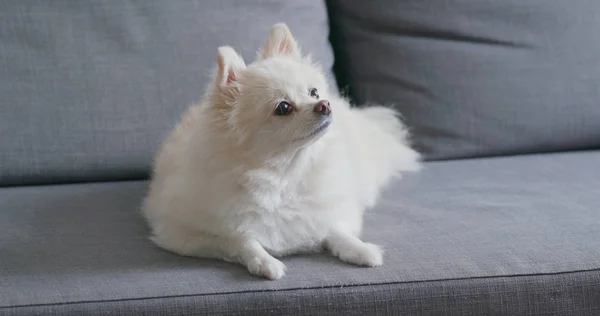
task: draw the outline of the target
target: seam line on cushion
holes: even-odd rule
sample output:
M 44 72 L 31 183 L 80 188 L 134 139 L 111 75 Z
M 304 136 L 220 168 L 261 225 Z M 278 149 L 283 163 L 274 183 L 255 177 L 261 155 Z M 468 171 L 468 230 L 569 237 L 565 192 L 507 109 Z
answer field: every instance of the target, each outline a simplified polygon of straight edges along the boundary
M 307 290 L 325 289 L 347 287 L 354 287 L 375 286 L 401 284 L 429 283 L 438 282 L 466 280 L 491 279 L 498 278 L 511 278 L 541 276 L 548 276 L 583 273 L 590 272 L 600 272 L 600 268 L 580 270 L 542 273 L 520 274 L 470 277 L 437 279 L 427 280 L 402 281 L 371 283 L 366 283 L 343 285 L 313 286 L 315 287 L 301 287 L 281 289 L 249 290 L 222 292 L 195 294 L 167 295 L 163 296 L 144 297 L 100 300 L 88 300 L 67 302 L 49 303 L 30 304 L 16 305 L 0 306 L 0 310 L 17 308 L 32 307 L 54 306 L 114 302 L 139 301 L 147 300 L 192 297 L 198 297 L 218 295 L 227 295 L 249 293 L 272 292 Z

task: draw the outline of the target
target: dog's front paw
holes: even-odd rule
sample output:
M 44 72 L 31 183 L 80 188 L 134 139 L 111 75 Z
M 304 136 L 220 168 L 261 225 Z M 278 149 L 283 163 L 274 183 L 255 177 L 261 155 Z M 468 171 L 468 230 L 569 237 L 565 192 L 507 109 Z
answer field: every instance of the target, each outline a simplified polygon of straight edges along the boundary
M 271 280 L 277 280 L 283 277 L 285 274 L 286 267 L 282 262 L 278 260 L 273 257 L 256 257 L 248 262 L 247 267 L 250 273 L 259 276 L 264 277 Z
M 345 249 L 341 251 L 338 255 L 340 259 L 346 262 L 360 266 L 373 267 L 381 266 L 383 263 L 383 254 L 384 252 L 380 246 L 370 243 L 363 243 L 354 247 Z

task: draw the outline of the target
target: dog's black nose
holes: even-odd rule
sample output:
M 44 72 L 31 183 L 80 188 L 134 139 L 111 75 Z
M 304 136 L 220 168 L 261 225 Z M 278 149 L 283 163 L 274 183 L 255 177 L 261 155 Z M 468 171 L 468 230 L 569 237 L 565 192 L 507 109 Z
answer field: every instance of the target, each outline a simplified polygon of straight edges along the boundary
M 314 109 L 315 112 L 320 113 L 324 115 L 330 115 L 331 111 L 331 109 L 329 101 L 325 100 L 321 100 L 315 104 Z

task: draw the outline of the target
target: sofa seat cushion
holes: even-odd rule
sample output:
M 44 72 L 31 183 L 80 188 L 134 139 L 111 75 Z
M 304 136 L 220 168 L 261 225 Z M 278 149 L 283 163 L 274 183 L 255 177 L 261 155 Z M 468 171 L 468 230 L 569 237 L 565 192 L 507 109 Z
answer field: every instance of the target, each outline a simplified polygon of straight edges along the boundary
M 427 163 L 425 170 L 395 183 L 383 196 L 380 205 L 366 214 L 364 239 L 385 246 L 385 264 L 378 268 L 359 268 L 345 264 L 327 255 L 284 257 L 289 273 L 280 281 L 267 281 L 250 275 L 242 266 L 218 261 L 181 257 L 158 249 L 147 239 L 148 229 L 138 211 L 148 182 L 121 182 L 9 188 L 0 188 L 0 314 L 65 314 L 110 313 L 123 314 L 148 313 L 186 315 L 199 313 L 248 314 L 374 314 L 390 312 L 471 315 L 502 313 L 513 315 L 555 313 L 584 315 L 600 314 L 600 176 L 600 151 L 563 154 L 554 154 Z

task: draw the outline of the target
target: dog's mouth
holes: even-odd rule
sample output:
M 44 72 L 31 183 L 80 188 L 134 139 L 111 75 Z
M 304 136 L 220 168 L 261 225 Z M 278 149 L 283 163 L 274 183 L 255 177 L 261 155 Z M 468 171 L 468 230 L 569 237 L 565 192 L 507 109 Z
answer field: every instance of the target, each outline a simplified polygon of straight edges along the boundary
M 294 141 L 300 141 L 312 138 L 322 133 L 329 127 L 331 123 L 331 119 L 330 119 L 323 121 L 319 126 L 310 133 L 309 134 L 299 138 Z

